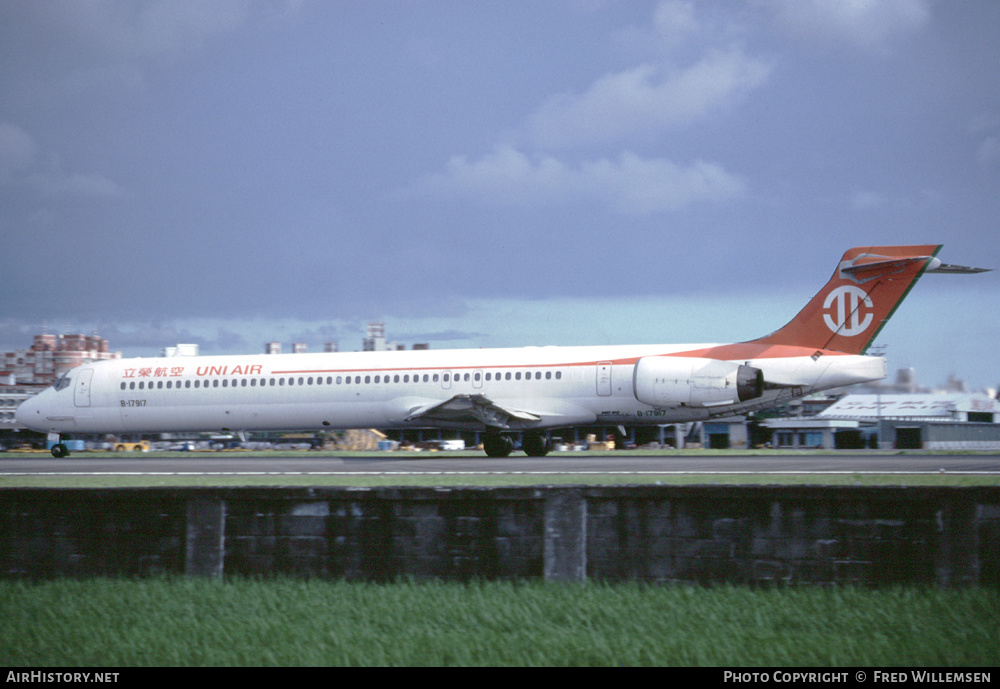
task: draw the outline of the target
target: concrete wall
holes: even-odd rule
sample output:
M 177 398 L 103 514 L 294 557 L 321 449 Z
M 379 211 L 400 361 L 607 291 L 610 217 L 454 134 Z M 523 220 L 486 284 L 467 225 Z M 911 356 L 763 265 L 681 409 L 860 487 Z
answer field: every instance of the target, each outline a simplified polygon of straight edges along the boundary
M 385 582 L 398 578 L 587 580 L 753 584 L 916 584 L 1000 587 L 1000 488 L 937 488 L 633 486 L 627 487 L 455 488 L 270 488 L 0 489 L 0 576 L 6 579 L 177 574 L 219 577 L 289 575 Z

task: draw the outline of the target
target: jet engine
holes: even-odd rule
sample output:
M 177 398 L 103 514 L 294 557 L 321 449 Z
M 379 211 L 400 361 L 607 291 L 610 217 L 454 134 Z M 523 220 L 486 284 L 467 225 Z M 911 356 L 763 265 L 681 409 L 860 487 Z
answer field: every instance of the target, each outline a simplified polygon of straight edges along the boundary
M 633 380 L 634 393 L 637 400 L 648 405 L 664 408 L 688 406 L 693 407 L 711 407 L 743 402 L 760 397 L 764 389 L 763 372 L 758 368 L 726 361 L 701 358 L 658 356 L 640 358 L 634 369 Z

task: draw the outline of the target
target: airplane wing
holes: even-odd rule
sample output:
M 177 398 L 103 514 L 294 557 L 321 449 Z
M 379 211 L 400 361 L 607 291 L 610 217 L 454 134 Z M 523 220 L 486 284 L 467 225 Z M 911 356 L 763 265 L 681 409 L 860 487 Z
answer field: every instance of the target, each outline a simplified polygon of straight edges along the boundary
M 531 412 L 504 407 L 497 404 L 482 394 L 458 394 L 443 402 L 411 409 L 405 420 L 409 422 L 418 420 L 441 423 L 481 423 L 489 427 L 508 429 L 514 426 L 521 426 L 525 422 L 532 424 L 541 420 L 541 416 Z

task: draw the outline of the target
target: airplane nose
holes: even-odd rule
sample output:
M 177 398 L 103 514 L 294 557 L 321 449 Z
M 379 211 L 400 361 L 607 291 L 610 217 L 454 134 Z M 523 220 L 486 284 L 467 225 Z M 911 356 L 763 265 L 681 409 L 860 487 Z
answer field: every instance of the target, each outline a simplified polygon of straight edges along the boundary
M 38 401 L 34 398 L 29 398 L 20 404 L 15 411 L 15 418 L 17 425 L 35 430 L 41 419 Z

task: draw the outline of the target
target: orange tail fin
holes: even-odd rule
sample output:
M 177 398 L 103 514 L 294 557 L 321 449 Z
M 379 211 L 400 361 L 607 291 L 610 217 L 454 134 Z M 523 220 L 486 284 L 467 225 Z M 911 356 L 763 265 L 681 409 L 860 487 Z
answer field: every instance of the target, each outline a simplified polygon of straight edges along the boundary
M 787 325 L 771 334 L 753 341 L 760 344 L 793 345 L 862 355 L 919 278 L 928 267 L 940 265 L 935 257 L 942 245 L 907 246 L 855 247 L 846 252 L 828 283 Z

